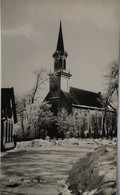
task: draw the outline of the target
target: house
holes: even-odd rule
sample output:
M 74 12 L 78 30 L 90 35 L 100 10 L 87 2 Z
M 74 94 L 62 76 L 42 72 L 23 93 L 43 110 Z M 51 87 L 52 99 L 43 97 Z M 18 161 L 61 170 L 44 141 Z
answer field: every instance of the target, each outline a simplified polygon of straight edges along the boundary
M 11 148 L 15 147 L 14 132 L 14 124 L 17 123 L 16 107 L 15 103 L 14 90 L 13 88 L 2 88 L 1 91 L 1 151 L 7 150 Z
M 84 120 L 81 121 L 78 131 L 84 129 L 84 133 L 86 130 L 89 134 L 95 134 L 94 129 L 98 129 L 97 130 L 101 135 L 101 130 L 102 128 L 106 128 L 106 123 L 105 125 L 103 124 L 107 118 L 104 120 L 105 110 L 104 106 L 103 108 L 103 103 L 102 96 L 100 92 L 97 93 L 80 89 L 74 87 L 70 87 L 70 80 L 72 75 L 71 75 L 70 71 L 67 71 L 66 62 L 67 57 L 68 55 L 64 48 L 63 36 L 62 31 L 62 25 L 60 21 L 60 26 L 59 30 L 58 39 L 56 50 L 54 54 L 53 53 L 54 63 L 54 70 L 51 74 L 51 71 L 49 75 L 50 81 L 50 87 L 49 92 L 44 100 L 48 102 L 52 105 L 52 111 L 57 115 L 59 109 L 64 108 L 69 112 L 67 113 L 74 113 L 78 118 L 78 115 L 82 117 L 84 114 Z M 110 111 L 108 108 L 108 113 L 112 113 L 115 111 Z

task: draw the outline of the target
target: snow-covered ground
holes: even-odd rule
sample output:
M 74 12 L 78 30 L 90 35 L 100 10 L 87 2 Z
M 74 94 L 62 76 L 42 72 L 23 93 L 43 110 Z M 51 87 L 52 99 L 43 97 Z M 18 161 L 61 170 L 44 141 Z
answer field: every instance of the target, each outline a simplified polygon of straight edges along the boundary
M 97 147 L 93 153 L 89 153 L 86 157 L 77 162 L 69 173 L 68 181 L 70 185 L 69 184 L 69 188 L 73 191 L 75 195 L 102 195 L 116 195 L 116 185 L 117 181 L 116 180 L 117 174 L 116 170 L 117 162 L 117 149 L 116 140 L 112 141 L 108 141 L 104 140 L 100 141 L 98 139 L 96 143 L 100 146 Z
M 56 140 L 48 140 L 50 139 L 45 140 L 41 139 L 37 139 L 29 141 L 26 141 L 18 142 L 16 147 L 15 150 L 24 150 L 39 149 L 48 148 L 46 149 L 51 148 L 49 149 L 56 147 L 61 149 L 61 147 L 66 147 L 66 148 L 70 146 L 72 146 L 74 149 L 74 146 L 83 147 L 85 145 L 89 145 L 89 144 L 94 147 L 96 147 L 102 145 L 116 145 L 116 139 L 112 140 L 100 139 L 80 139 L 70 138 L 72 139 L 68 139 L 60 140 L 62 139 Z
M 39 149 L 39 147 L 43 148 L 49 148 L 51 149 L 55 147 L 59 147 L 60 150 L 69 147 L 73 146 L 74 150 L 74 146 L 83 147 L 85 148 L 87 144 L 88 145 L 92 146 L 96 149 L 95 150 L 92 154 L 88 154 L 87 157 L 84 158 L 77 162 L 71 170 L 69 174 L 68 180 L 69 184 L 66 184 L 65 180 L 63 180 L 59 181 L 60 186 L 58 190 L 60 195 L 68 195 L 72 192 L 68 190 L 68 186 L 75 194 L 86 195 L 102 195 L 100 194 L 107 195 L 112 195 L 116 194 L 116 180 L 117 172 L 116 174 L 117 156 L 117 140 L 115 139 L 111 140 L 101 139 L 77 139 L 71 138 L 73 139 L 57 140 L 37 140 L 26 142 L 21 143 L 23 144 L 18 144 L 16 150 L 21 149 L 25 149 L 34 148 Z
M 108 190 L 105 195 L 112 194 L 110 193 L 111 187 L 109 190 L 108 186 L 113 186 L 112 189 L 116 190 L 116 156 L 117 158 L 116 149 L 116 139 L 112 140 L 92 139 L 77 139 L 73 138 L 71 139 L 57 140 L 53 140 L 45 139 L 47 140 L 38 139 L 30 141 L 22 142 L 17 142 L 17 147 L 13 150 L 7 152 L 5 156 L 2 157 L 2 181 L 0 185 L 1 191 L 2 192 L 6 190 L 6 194 L 18 194 L 20 191 L 23 195 L 27 193 L 30 195 L 39 195 L 47 194 L 52 195 L 70 195 L 72 189 L 76 193 L 82 195 L 102 195 L 102 193 L 98 191 L 99 185 L 104 192 L 108 187 Z M 30 182 L 28 183 L 13 183 L 11 184 L 7 181 L 12 178 L 18 178 L 20 182 L 24 181 L 27 178 Z M 38 177 L 47 182 L 43 183 L 36 183 L 31 182 L 34 177 L 38 179 Z M 88 155 L 89 152 L 93 152 L 92 154 Z M 70 191 L 68 188 L 69 185 Z

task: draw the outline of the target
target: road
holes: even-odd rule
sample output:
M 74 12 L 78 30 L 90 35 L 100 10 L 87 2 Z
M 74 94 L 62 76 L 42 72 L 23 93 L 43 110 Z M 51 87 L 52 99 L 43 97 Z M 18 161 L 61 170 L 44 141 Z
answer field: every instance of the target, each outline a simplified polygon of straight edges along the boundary
M 1 195 L 37 195 L 58 195 L 58 189 L 60 186 L 60 182 L 67 179 L 68 173 L 72 167 L 73 164 L 79 159 L 85 156 L 87 152 L 89 152 L 93 151 L 96 146 L 95 144 L 88 145 L 87 143 L 77 145 L 65 146 L 67 147 L 56 146 L 49 148 L 44 148 L 28 150 L 12 150 L 2 157 L 1 162 L 1 172 L 0 191 Z

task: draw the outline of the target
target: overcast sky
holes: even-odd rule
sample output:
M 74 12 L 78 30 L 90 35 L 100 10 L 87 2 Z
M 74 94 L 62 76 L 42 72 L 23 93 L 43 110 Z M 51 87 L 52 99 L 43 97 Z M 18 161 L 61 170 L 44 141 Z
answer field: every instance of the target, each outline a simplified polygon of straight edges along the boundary
M 64 44 L 65 49 L 68 53 L 67 64 L 67 68 L 70 69 L 72 75 L 71 80 L 71 86 L 83 89 L 97 92 L 99 91 L 103 91 L 103 75 L 105 71 L 105 67 L 113 61 L 118 59 L 119 47 L 119 20 L 120 0 L 44 0 L 2 0 L 2 87 L 14 87 L 15 93 L 21 95 L 28 92 L 33 87 L 34 78 L 33 71 L 41 67 L 45 67 L 48 71 L 53 68 L 53 64 L 54 60 L 52 56 L 56 48 L 59 28 L 60 18 L 62 18 L 62 24 Z

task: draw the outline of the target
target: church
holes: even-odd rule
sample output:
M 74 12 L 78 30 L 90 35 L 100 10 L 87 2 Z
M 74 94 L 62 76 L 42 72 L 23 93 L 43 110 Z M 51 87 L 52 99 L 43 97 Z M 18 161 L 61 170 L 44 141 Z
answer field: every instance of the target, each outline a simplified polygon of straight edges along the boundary
M 101 107 L 102 107 L 100 102 L 101 94 L 100 92 L 96 93 L 80 89 L 72 87 L 70 87 L 70 80 L 72 76 L 71 73 L 66 71 L 66 62 L 68 54 L 67 53 L 64 49 L 63 35 L 62 32 L 62 25 L 60 21 L 60 26 L 59 30 L 58 39 L 56 50 L 54 54 L 53 53 L 54 63 L 54 72 L 49 74 L 50 80 L 50 89 L 48 94 L 45 100 L 50 102 L 52 103 L 53 111 L 57 113 L 58 108 L 65 107 L 69 113 L 70 112 L 72 111 L 72 108 L 92 109 L 101 109 Z
M 67 66 L 66 62 L 68 54 L 67 53 L 64 48 L 63 34 L 62 31 L 62 24 L 60 20 L 60 24 L 59 31 L 57 45 L 55 53 L 53 54 L 54 62 L 54 71 L 51 73 L 50 71 L 49 78 L 49 92 L 46 97 L 44 101 L 45 101 L 49 102 L 52 106 L 52 110 L 56 116 L 60 109 L 64 108 L 66 109 L 68 113 L 73 113 L 76 117 L 81 118 L 84 114 L 84 120 L 81 121 L 79 128 L 82 129 L 88 133 L 91 134 L 93 129 L 97 129 L 100 133 L 101 135 L 101 129 L 105 128 L 107 121 L 107 117 L 105 120 L 104 118 L 105 108 L 103 108 L 103 105 L 101 92 L 96 93 L 94 92 L 84 90 L 73 87 L 70 86 L 70 80 L 72 76 L 72 75 L 69 70 L 68 72 L 67 70 Z M 109 116 L 108 119 L 109 121 L 110 116 L 113 112 L 108 109 L 107 112 Z M 105 122 L 106 119 L 106 124 Z

